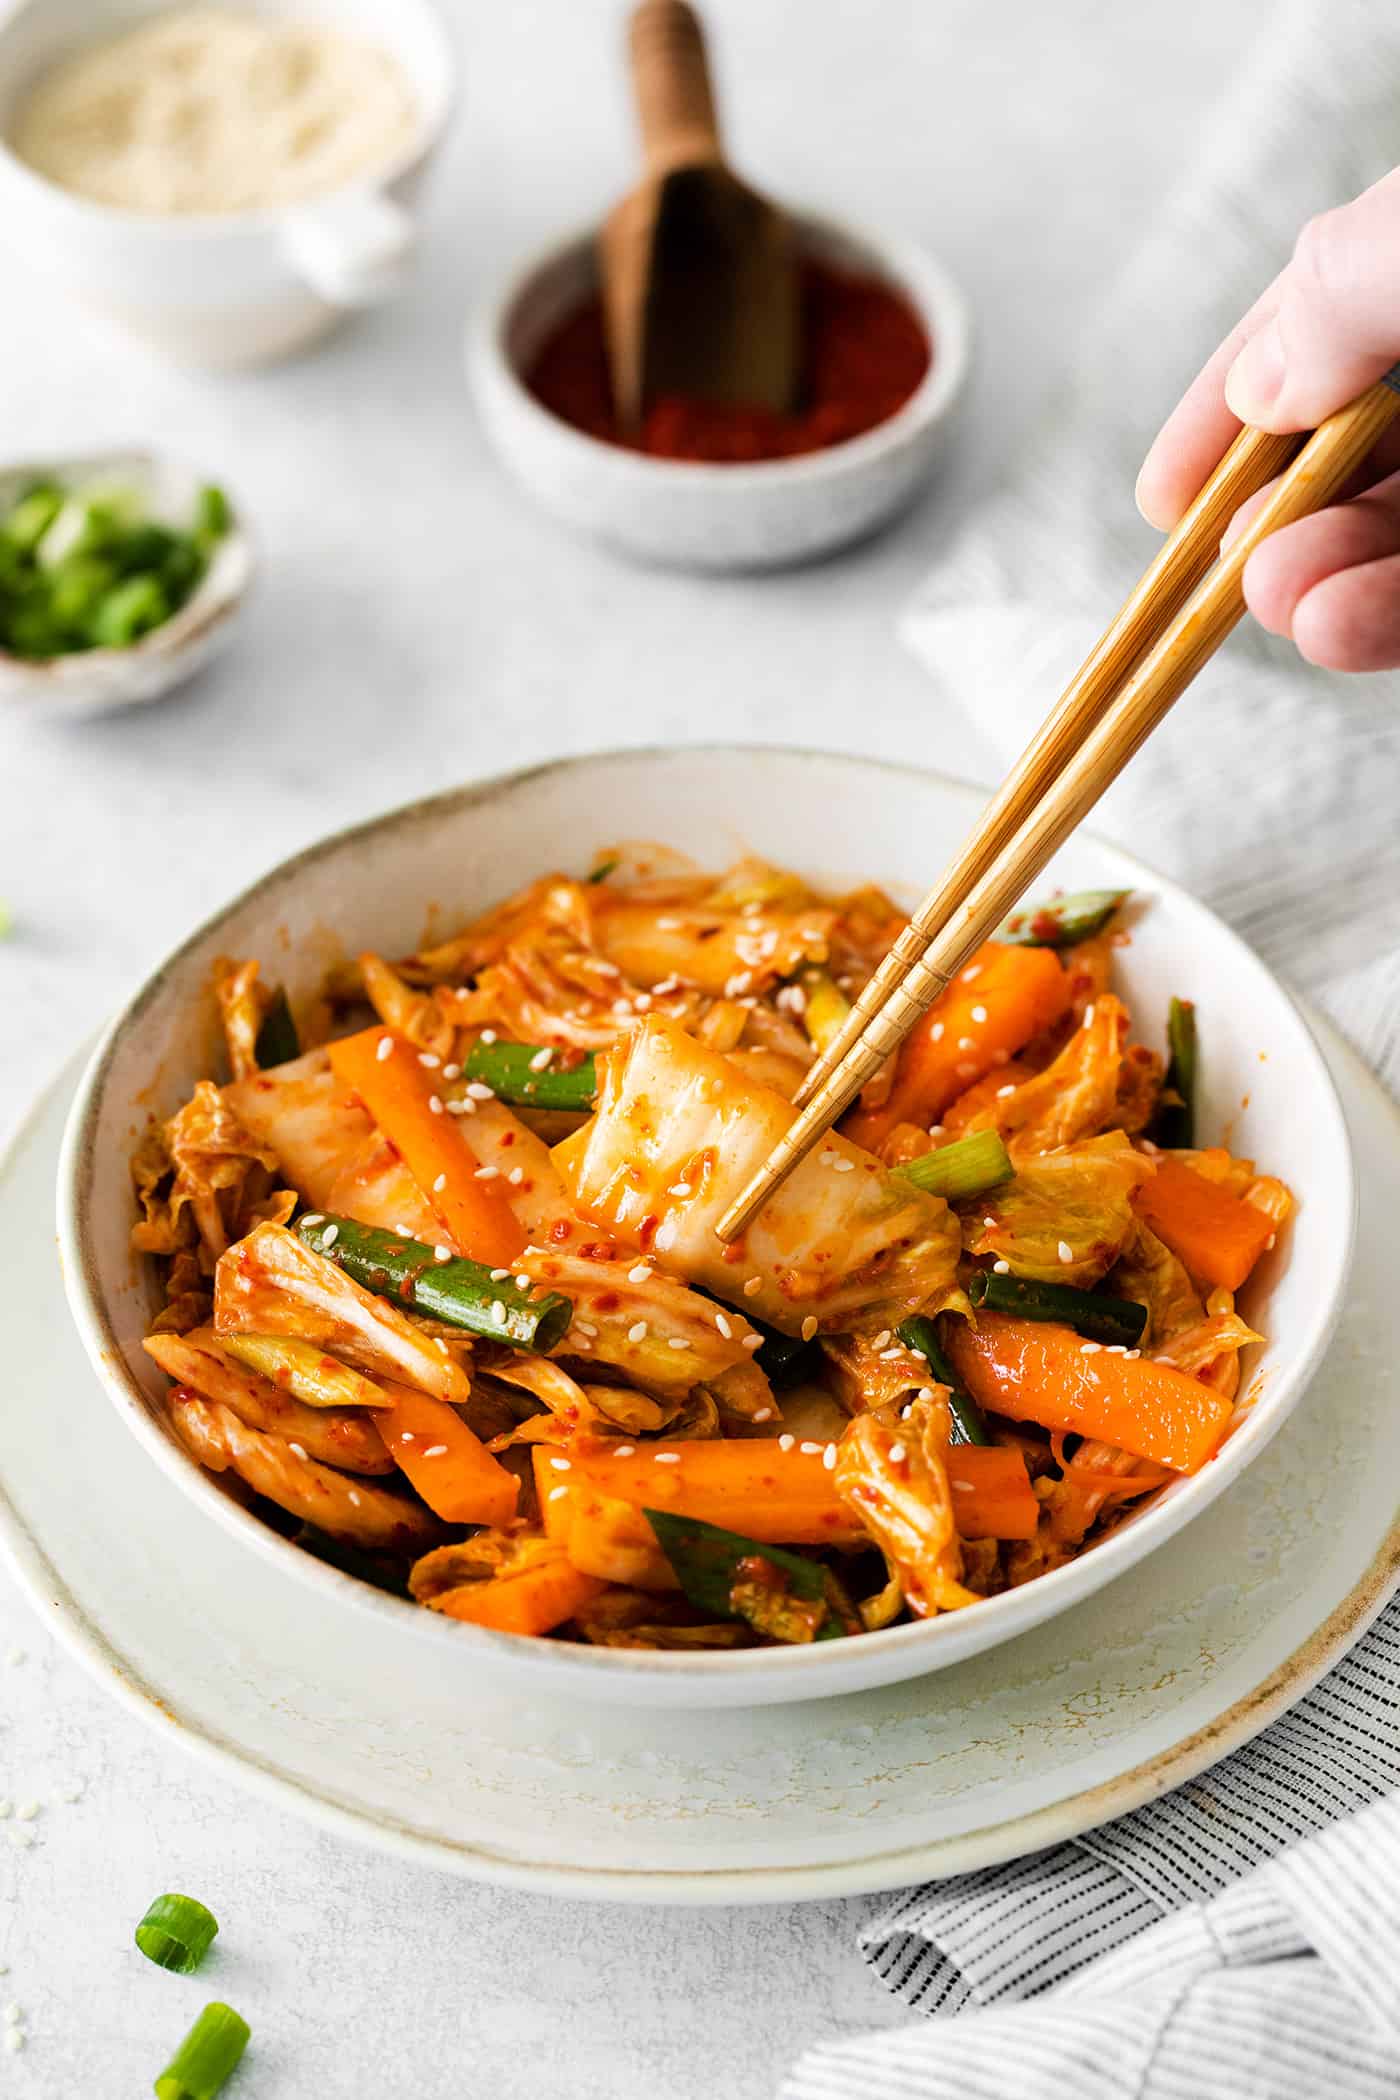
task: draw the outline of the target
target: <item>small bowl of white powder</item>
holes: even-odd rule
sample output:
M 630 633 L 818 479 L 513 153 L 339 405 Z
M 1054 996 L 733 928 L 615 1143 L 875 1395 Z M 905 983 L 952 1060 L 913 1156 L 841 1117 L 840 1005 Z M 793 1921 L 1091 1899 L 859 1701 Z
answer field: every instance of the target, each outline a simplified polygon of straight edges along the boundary
M 0 236 L 29 263 L 149 342 L 182 359 L 210 365 L 248 364 L 297 350 L 327 331 L 346 311 L 391 297 L 404 280 L 416 233 L 416 203 L 423 175 L 450 113 L 454 83 L 452 53 L 432 0 L 351 0 L 304 15 L 276 0 L 131 8 L 128 0 L 25 0 L 0 26 Z

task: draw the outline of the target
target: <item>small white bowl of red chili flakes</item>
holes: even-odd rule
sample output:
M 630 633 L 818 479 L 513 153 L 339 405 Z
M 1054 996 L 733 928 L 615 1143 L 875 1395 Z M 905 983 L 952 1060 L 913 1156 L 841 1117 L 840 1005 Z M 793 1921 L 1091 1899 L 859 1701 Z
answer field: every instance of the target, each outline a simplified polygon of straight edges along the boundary
M 469 324 L 466 349 L 469 382 L 486 434 L 498 456 L 546 510 L 631 557 L 660 565 L 716 571 L 758 569 L 811 559 L 877 531 L 910 504 L 942 457 L 964 391 L 972 331 L 965 298 L 941 264 L 915 244 L 801 214 L 796 218 L 803 311 L 803 368 L 799 401 L 791 415 L 688 399 L 650 402 L 636 438 L 623 438 L 611 406 L 593 231 L 573 235 L 515 271 Z

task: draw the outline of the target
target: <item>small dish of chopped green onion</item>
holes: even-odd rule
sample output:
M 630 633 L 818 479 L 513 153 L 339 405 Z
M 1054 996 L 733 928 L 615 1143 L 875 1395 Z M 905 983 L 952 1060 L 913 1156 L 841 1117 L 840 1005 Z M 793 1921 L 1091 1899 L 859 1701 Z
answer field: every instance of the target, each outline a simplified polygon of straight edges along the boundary
M 251 574 L 251 549 L 240 519 L 221 485 L 151 455 L 134 453 L 0 470 L 0 701 L 41 701 L 51 712 L 90 712 L 154 698 L 197 670 L 227 636 Z

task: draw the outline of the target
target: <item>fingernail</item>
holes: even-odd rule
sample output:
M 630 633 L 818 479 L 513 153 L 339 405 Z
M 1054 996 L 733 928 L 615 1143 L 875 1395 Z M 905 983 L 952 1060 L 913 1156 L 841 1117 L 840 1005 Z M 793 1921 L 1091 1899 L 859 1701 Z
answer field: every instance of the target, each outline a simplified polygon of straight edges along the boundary
M 1242 349 L 1227 374 L 1224 389 L 1226 402 L 1232 413 L 1246 424 L 1258 424 L 1266 420 L 1281 392 L 1284 379 L 1284 354 L 1277 319 L 1266 324 Z

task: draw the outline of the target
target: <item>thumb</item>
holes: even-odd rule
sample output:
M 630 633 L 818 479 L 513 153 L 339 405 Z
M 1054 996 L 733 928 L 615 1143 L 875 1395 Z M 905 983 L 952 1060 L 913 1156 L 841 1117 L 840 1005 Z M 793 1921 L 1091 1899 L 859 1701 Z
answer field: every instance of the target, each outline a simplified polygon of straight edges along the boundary
M 1278 281 L 1276 310 L 1242 349 L 1227 374 L 1224 391 L 1228 407 L 1242 421 L 1276 433 L 1310 429 L 1365 390 L 1400 358 L 1400 172 L 1398 168 L 1354 201 L 1311 220 L 1300 234 L 1292 259 Z

